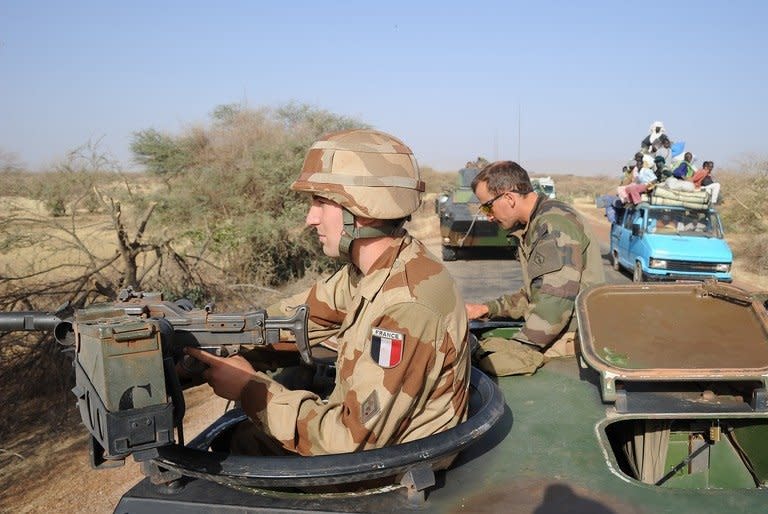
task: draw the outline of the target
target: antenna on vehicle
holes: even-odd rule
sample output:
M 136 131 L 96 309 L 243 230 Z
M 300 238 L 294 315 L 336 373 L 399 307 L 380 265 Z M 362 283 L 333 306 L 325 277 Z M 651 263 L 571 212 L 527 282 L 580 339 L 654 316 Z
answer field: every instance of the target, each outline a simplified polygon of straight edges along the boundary
M 520 163 L 521 155 L 521 105 L 522 104 L 518 103 L 518 134 L 517 157 L 517 162 Z

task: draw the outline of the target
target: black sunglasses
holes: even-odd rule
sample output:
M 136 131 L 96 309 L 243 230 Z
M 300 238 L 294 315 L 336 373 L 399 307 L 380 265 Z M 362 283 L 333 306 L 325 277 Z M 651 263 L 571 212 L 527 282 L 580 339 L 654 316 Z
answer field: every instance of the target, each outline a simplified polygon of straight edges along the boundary
M 493 209 L 493 205 L 495 201 L 506 194 L 510 192 L 516 192 L 513 190 L 508 190 L 510 191 L 505 191 L 497 195 L 491 199 L 479 205 L 479 209 L 483 214 L 488 215 L 492 213 Z

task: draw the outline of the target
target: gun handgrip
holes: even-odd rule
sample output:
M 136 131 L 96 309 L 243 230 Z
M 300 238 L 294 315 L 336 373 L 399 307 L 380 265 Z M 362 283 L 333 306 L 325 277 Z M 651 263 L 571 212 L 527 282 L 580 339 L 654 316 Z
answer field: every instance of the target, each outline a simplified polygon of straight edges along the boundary
M 270 318 L 269 321 L 272 328 L 291 331 L 295 337 L 295 343 L 299 352 L 302 361 L 309 365 L 313 362 L 310 345 L 309 346 L 308 325 L 309 309 L 307 305 L 303 304 L 296 308 L 293 317 L 289 318 Z

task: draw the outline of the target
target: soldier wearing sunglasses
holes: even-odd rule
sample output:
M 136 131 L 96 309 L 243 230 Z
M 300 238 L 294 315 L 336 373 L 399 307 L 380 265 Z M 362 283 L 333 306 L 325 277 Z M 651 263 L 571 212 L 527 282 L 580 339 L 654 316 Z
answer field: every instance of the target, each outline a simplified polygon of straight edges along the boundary
M 524 320 L 523 327 L 513 340 L 483 340 L 477 357 L 481 368 L 496 375 L 533 373 L 549 357 L 573 355 L 576 334 L 575 298 L 582 289 L 605 281 L 598 242 L 590 236 L 580 215 L 569 205 L 534 192 L 527 172 L 517 163 L 510 161 L 497 161 L 486 166 L 472 182 L 472 188 L 481 202 L 480 210 L 503 228 L 511 231 L 519 240 L 519 256 L 524 284 L 520 290 L 480 304 L 465 304 L 469 319 L 505 317 Z

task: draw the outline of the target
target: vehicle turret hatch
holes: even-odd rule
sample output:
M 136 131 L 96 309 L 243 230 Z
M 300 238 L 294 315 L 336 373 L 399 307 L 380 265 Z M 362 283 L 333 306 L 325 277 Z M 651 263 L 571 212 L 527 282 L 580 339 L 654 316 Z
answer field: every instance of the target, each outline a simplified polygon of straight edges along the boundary
M 582 362 L 599 373 L 601 391 L 604 402 L 615 402 L 619 411 L 708 411 L 714 410 L 739 412 L 768 410 L 765 398 L 768 379 L 768 316 L 762 303 L 740 289 L 711 281 L 700 283 L 646 284 L 597 286 L 582 293 L 576 301 Z M 637 401 L 652 395 L 655 400 L 646 404 L 638 403 L 632 408 L 625 403 L 633 392 Z

